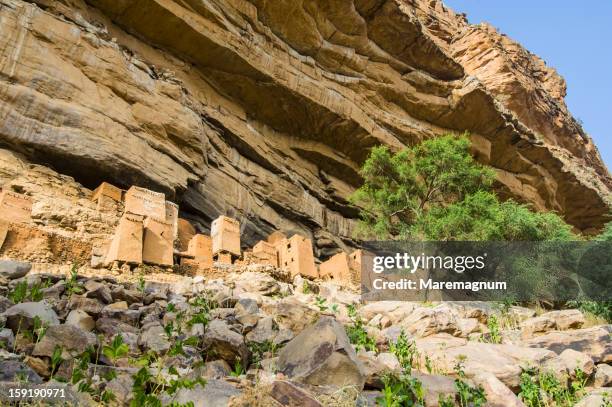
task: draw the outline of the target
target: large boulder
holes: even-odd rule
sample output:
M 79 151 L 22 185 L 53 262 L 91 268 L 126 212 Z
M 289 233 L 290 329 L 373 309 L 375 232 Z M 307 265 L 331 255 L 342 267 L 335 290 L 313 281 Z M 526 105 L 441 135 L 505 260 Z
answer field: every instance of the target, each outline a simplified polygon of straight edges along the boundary
M 203 337 L 203 344 L 207 351 L 226 361 L 233 366 L 237 360 L 241 360 L 242 366 L 248 366 L 249 351 L 242 335 L 230 329 L 226 322 L 221 320 L 213 320 L 207 325 L 205 333 Z
M 68 315 L 65 322 L 66 324 L 76 326 L 86 331 L 92 331 L 95 327 L 96 323 L 92 317 L 84 311 L 80 310 L 72 310 Z
M 448 333 L 454 335 L 461 335 L 462 333 L 458 321 L 457 313 L 451 308 L 445 305 L 439 305 L 432 308 L 427 307 L 417 308 L 403 319 L 398 324 L 411 334 L 417 337 L 424 337 L 441 333 Z
M 566 349 L 558 356 L 566 368 L 570 375 L 574 375 L 575 369 L 579 369 L 587 375 L 587 377 L 591 375 L 594 371 L 595 367 L 594 363 L 591 357 L 581 352 L 571 349 Z
M 238 322 L 243 325 L 245 329 L 249 330 L 253 328 L 257 323 L 259 319 L 259 309 L 256 300 L 244 298 L 238 300 L 234 307 L 235 311 L 235 317 Z
M 595 363 L 606 362 L 604 363 L 612 362 L 612 341 L 611 339 L 612 325 L 606 325 L 576 330 L 564 331 L 555 331 L 524 341 L 526 346 L 534 348 L 544 348 L 559 354 L 567 349 L 572 349 L 589 355 Z
M 312 385 L 354 386 L 361 390 L 364 385 L 366 376 L 364 368 L 350 343 L 343 326 L 332 317 L 322 317 L 313 325 L 305 329 L 285 346 L 279 355 L 278 370 L 292 380 Z
M 605 364 L 597 364 L 597 369 L 594 377 L 593 384 L 596 387 L 608 387 L 612 385 L 612 366 Z
M 319 311 L 305 304 L 294 296 L 291 296 L 283 299 L 273 304 L 264 305 L 262 308 L 265 313 L 273 316 L 276 323 L 282 329 L 289 329 L 295 333 L 298 333 L 308 326 L 315 322 L 319 315 Z
M 371 351 L 367 352 L 362 351 L 358 353 L 358 360 L 362 363 L 366 377 L 366 381 L 365 383 L 368 388 L 375 388 L 382 389 L 384 386 L 382 379 L 385 374 L 391 372 L 400 373 L 402 369 L 399 362 L 394 354 L 390 353 L 381 353 L 378 355 Z
M 558 359 L 557 355 L 551 351 L 507 344 L 496 344 L 472 342 L 446 335 L 437 335 L 432 337 L 417 339 L 416 346 L 420 353 L 422 366 L 426 363 L 425 358 L 429 357 L 429 361 L 437 371 L 443 374 L 453 374 L 455 366 L 458 360 L 463 360 L 464 370 L 469 377 L 481 372 L 491 373 L 507 386 L 513 389 L 517 389 L 519 384 L 521 371 L 523 367 L 548 364 Z
M 158 323 L 151 323 L 143 327 L 138 339 L 138 344 L 143 350 L 161 353 L 167 351 L 171 346 L 163 327 Z
M 35 356 L 42 356 L 51 357 L 57 347 L 62 348 L 62 358 L 65 360 L 76 357 L 81 354 L 89 347 L 95 348 L 98 344 L 97 337 L 92 333 L 73 325 L 65 324 L 61 325 L 50 326 L 43 337 L 35 346 L 32 354 Z
M 58 316 L 48 303 L 44 301 L 38 302 L 25 302 L 14 305 L 6 310 L 3 315 L 6 319 L 6 326 L 15 332 L 30 329 L 34 326 L 35 319 L 38 318 L 43 325 L 51 326 L 60 324 Z
M 535 336 L 533 335 L 544 333 L 556 329 L 556 323 L 554 319 L 544 316 L 530 318 L 525 320 L 520 324 L 523 337 L 528 338 Z
M 263 343 L 267 341 L 273 342 L 276 337 L 278 332 L 275 328 L 275 323 L 272 317 L 265 317 L 260 319 L 254 329 L 247 333 L 245 337 L 248 342 Z
M 485 392 L 487 400 L 487 407 L 525 407 L 525 404 L 503 383 L 493 374 L 485 372 L 482 372 L 475 375 L 472 379 L 476 385 L 480 385 Z
M 30 263 L 17 261 L 7 260 L 0 260 L 0 276 L 5 278 L 11 280 L 23 277 L 30 271 L 32 267 Z
M 585 320 L 584 316 L 581 311 L 574 309 L 570 309 L 568 310 L 562 310 L 552 311 L 541 315 L 542 317 L 549 318 L 555 322 L 557 329 L 562 330 L 573 329 L 577 329 L 581 328 L 584 324 Z
M 235 281 L 235 294 L 245 293 L 257 293 L 263 295 L 270 295 L 278 293 L 280 290 L 280 285 L 274 278 L 267 274 L 256 272 L 244 272 L 246 273 L 241 273 Z

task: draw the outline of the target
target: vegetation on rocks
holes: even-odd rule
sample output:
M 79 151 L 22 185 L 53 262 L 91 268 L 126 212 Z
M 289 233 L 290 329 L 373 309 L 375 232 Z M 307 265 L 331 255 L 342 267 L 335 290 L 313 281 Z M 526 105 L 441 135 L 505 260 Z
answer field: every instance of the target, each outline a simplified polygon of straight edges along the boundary
M 557 214 L 532 212 L 527 206 L 511 200 L 501 202 L 491 190 L 495 177 L 494 170 L 476 162 L 470 154 L 470 143 L 467 136 L 446 135 L 426 141 L 393 154 L 386 146 L 374 147 L 360 171 L 365 183 L 352 195 L 353 202 L 363 207 L 360 233 L 382 239 L 427 240 L 464 240 L 468 241 L 505 240 L 569 240 L 576 239 L 569 226 Z

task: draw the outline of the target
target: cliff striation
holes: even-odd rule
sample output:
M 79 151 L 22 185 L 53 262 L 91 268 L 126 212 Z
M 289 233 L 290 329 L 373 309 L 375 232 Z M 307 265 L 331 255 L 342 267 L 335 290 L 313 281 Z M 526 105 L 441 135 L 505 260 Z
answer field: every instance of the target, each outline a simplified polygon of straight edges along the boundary
M 498 189 L 502 195 L 533 204 L 536 209 L 556 210 L 578 229 L 589 232 L 604 224 L 611 204 L 612 179 L 591 140 L 564 104 L 565 82 L 546 63 L 488 25 L 473 26 L 438 1 L 406 0 L 267 1 L 263 0 L 0 0 L 0 146 L 20 155 L 24 161 L 46 165 L 91 189 L 104 180 L 126 187 L 134 184 L 162 191 L 181 205 L 182 214 L 206 229 L 220 212 L 240 219 L 245 243 L 252 243 L 275 229 L 312 236 L 320 256 L 352 242 L 352 231 L 358 210 L 347 202 L 348 195 L 360 184 L 358 169 L 371 147 L 382 143 L 397 149 L 446 132 L 471 132 L 477 158 L 498 170 Z

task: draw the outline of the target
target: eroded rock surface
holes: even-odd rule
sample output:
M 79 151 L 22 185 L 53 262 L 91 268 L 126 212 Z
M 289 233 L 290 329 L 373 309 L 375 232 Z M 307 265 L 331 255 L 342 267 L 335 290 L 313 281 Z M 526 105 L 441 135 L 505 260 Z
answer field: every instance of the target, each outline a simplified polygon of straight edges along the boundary
M 1 145 L 26 157 L 0 169 L 0 182 L 18 186 L 34 161 L 51 167 L 92 189 L 102 180 L 124 187 L 139 185 L 165 192 L 203 232 L 218 214 L 229 214 L 241 220 L 245 244 L 252 244 L 275 229 L 308 235 L 322 254 L 351 242 L 357 211 L 346 199 L 360 182 L 358 169 L 372 145 L 385 144 L 395 149 L 446 132 L 471 132 L 478 160 L 496 167 L 501 194 L 529 202 L 539 209 L 557 210 L 579 229 L 589 231 L 602 225 L 607 215 L 612 181 L 593 143 L 564 106 L 565 82 L 555 71 L 514 42 L 486 25 L 473 26 L 437 1 L 404 2 L 400 0 L 312 2 L 303 8 L 295 0 L 280 4 L 269 2 L 141 0 L 134 8 L 129 3 L 104 0 L 47 1 L 0 0 L 0 137 Z M 85 231 L 88 225 L 71 214 L 60 220 L 67 227 Z M 53 209 L 35 204 L 34 215 L 47 216 Z M 28 187 L 24 192 L 37 195 L 36 188 Z

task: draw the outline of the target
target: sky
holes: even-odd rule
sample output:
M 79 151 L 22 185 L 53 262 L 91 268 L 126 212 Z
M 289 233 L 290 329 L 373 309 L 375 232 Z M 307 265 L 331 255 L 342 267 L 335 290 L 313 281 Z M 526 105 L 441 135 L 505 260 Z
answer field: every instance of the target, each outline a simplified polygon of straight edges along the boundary
M 566 103 L 574 117 L 582 121 L 584 129 L 593 139 L 609 170 L 612 171 L 612 0 L 475 0 L 443 0 L 445 4 L 456 12 L 466 13 L 470 23 L 475 24 L 487 22 L 543 59 L 548 65 L 553 67 L 565 78 L 567 85 Z

